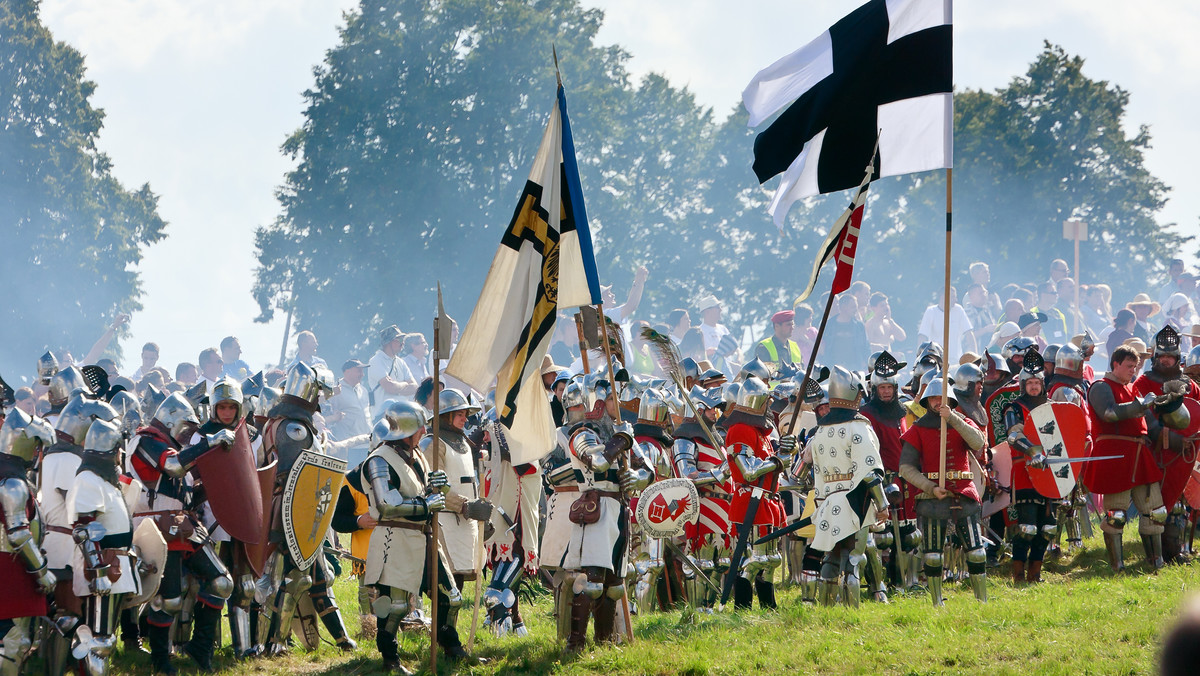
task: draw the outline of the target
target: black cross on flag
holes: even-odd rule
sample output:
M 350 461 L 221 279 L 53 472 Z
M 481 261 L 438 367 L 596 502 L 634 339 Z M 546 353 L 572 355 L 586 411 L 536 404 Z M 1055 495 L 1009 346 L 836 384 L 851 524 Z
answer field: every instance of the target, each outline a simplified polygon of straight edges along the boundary
M 800 198 L 858 187 L 878 135 L 879 144 L 875 178 L 952 166 L 952 49 L 951 0 L 870 0 L 808 44 L 758 73 L 742 94 L 752 128 L 784 110 L 755 140 L 753 169 L 761 183 L 783 172 L 783 178 L 769 209 L 780 228 L 791 205 Z

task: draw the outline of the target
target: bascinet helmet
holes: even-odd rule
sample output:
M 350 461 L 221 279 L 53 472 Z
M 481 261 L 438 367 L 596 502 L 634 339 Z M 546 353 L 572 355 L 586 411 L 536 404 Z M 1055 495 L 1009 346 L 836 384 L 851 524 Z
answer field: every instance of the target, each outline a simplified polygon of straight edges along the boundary
M 1021 371 L 1018 377 L 1019 381 L 1020 391 L 1024 394 L 1026 381 L 1033 379 L 1038 379 L 1044 382 L 1045 378 L 1044 357 L 1034 348 L 1030 348 L 1025 352 L 1025 356 Z
M 93 396 L 93 392 L 82 373 L 77 367 L 70 366 L 59 371 L 51 377 L 47 396 L 52 407 L 57 407 L 66 403 L 77 390 L 81 390 L 88 396 Z
M 735 380 L 740 382 L 751 376 L 754 376 L 764 383 L 769 383 L 774 374 L 765 362 L 756 357 L 748 362 L 743 366 Z
M 333 374 L 323 366 L 310 366 L 302 362 L 297 362 L 287 373 L 282 390 L 282 394 L 296 397 L 314 404 L 318 402 L 321 395 L 328 396 L 332 394 L 334 386 Z
M 653 389 L 647 389 L 641 396 L 638 413 L 638 424 L 646 424 L 665 429 L 669 428 L 671 424 L 671 409 L 668 395 L 661 390 Z
M 1054 360 L 1055 366 L 1055 373 L 1066 377 L 1081 378 L 1083 373 L 1084 359 L 1082 349 L 1073 343 L 1068 342 L 1059 348 Z
M 770 402 L 770 392 L 765 382 L 755 375 L 750 374 L 739 385 L 735 402 L 731 409 L 755 416 L 764 415 Z
M 136 396 L 127 391 L 118 391 L 109 402 L 118 415 L 122 432 L 128 436 L 132 436 L 135 431 L 143 424 L 141 405 Z
M 101 420 L 94 420 L 87 431 L 83 445 L 84 450 L 88 452 L 115 455 L 122 445 L 124 440 L 124 436 L 118 423 Z
M 48 351 L 38 359 L 37 366 L 37 373 L 40 384 L 45 385 L 49 385 L 51 379 L 59 370 L 59 364 L 56 358 L 51 352 Z
M 889 384 L 895 386 L 899 386 L 899 373 L 908 363 L 898 361 L 887 351 L 882 351 L 875 359 L 870 371 L 869 383 L 872 390 L 881 385 Z
M 1159 358 L 1163 356 L 1174 356 L 1178 362 L 1182 357 L 1180 343 L 1180 334 L 1169 324 L 1165 326 L 1155 335 L 1152 348 L 1152 362 L 1156 365 Z

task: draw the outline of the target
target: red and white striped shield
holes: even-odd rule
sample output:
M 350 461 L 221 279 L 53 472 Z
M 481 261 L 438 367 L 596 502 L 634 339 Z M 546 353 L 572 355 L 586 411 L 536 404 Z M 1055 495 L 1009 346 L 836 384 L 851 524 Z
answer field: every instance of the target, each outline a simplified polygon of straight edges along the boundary
M 1082 408 L 1073 403 L 1061 402 L 1047 402 L 1033 409 L 1025 420 L 1024 433 L 1031 443 L 1041 446 L 1047 459 L 1052 461 L 1087 457 L 1088 442 L 1086 416 Z M 1032 483 L 1039 494 L 1052 499 L 1061 499 L 1067 497 L 1075 487 L 1079 478 L 1076 463 L 1065 462 L 1040 469 L 1034 469 L 1025 464 Z

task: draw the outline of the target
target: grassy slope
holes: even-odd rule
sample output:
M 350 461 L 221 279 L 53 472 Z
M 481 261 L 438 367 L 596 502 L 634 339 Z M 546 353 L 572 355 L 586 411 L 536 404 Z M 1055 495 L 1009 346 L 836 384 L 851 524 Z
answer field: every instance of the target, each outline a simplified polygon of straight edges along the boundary
M 1006 578 L 1008 566 L 996 570 L 989 582 L 989 603 L 977 604 L 966 586 L 946 585 L 947 607 L 935 611 L 924 594 L 896 598 L 887 606 L 864 602 L 858 612 L 840 608 L 827 609 L 801 604 L 795 589 L 780 590 L 778 612 L 723 613 L 701 617 L 694 626 L 679 627 L 677 612 L 635 619 L 635 644 L 616 648 L 591 648 L 578 658 L 562 659 L 556 644 L 548 599 L 542 599 L 525 616 L 531 637 L 497 639 L 481 630 L 476 652 L 490 660 L 486 666 L 458 670 L 462 673 L 667 674 L 852 673 L 1125 674 L 1152 673 L 1161 632 L 1171 621 L 1183 598 L 1198 589 L 1195 573 L 1200 563 L 1171 567 L 1154 576 L 1146 573 L 1140 561 L 1141 547 L 1132 528 L 1127 531 L 1126 559 L 1131 571 L 1117 577 L 1109 574 L 1098 537 L 1077 555 L 1047 566 L 1042 586 L 1014 588 Z M 344 656 L 328 645 L 309 655 L 297 650 L 287 657 L 239 664 L 223 653 L 217 659 L 226 674 L 383 674 L 373 642 L 364 642 L 353 656 Z M 402 659 L 413 669 L 428 656 L 428 642 L 424 636 L 405 634 L 401 640 Z M 342 578 L 335 587 L 353 636 L 358 625 L 354 581 Z M 148 673 L 148 661 L 116 654 L 114 674 Z M 464 642 L 470 622 L 470 608 L 464 608 L 458 621 Z M 194 671 L 188 659 L 176 660 L 183 673 Z M 440 662 L 440 673 L 456 673 L 449 665 Z

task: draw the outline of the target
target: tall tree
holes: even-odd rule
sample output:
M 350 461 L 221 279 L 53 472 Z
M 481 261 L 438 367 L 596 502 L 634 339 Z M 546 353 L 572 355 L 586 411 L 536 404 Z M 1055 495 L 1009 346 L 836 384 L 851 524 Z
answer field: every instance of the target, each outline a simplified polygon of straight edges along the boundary
M 95 147 L 105 113 L 88 103 L 96 84 L 85 79 L 84 58 L 79 52 L 54 38 L 40 20 L 38 0 L 8 0 L 0 3 L 0 249 L 7 253 L 5 266 L 6 296 L 0 320 L 0 341 L 5 347 L 3 369 L 30 374 L 36 359 L 47 346 L 85 350 L 115 313 L 139 310 L 141 289 L 137 267 L 145 247 L 164 237 L 165 222 L 157 215 L 157 198 L 147 185 L 128 191 L 112 174 L 112 161 Z

